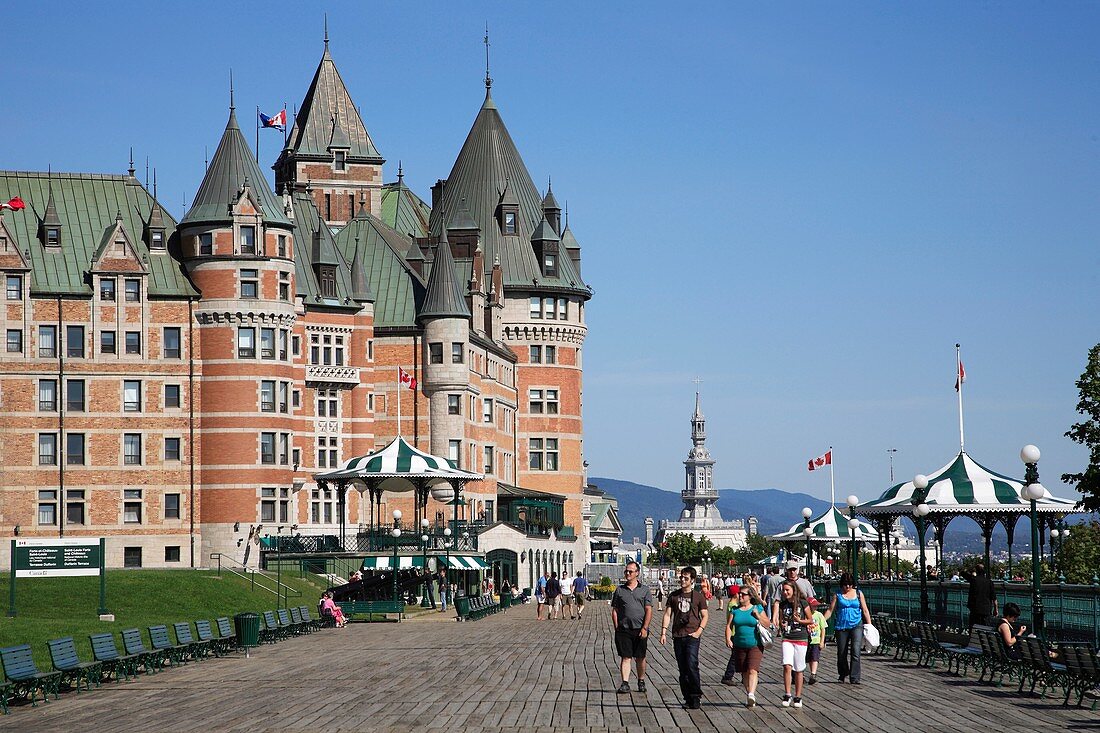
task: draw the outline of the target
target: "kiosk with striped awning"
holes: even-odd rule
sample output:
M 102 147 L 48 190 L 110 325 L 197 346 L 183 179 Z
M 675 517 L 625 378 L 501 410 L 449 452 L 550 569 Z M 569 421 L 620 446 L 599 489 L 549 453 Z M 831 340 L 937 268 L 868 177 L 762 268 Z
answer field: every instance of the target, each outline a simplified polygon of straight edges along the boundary
M 393 555 L 386 555 L 384 556 L 371 556 L 364 558 L 361 569 L 375 571 L 373 570 L 383 571 L 392 569 L 393 565 Z M 423 568 L 425 564 L 423 556 L 398 556 L 398 569 Z
M 488 564 L 482 559 L 476 556 L 456 555 L 452 555 L 439 558 L 449 569 L 461 571 L 484 571 L 490 569 Z

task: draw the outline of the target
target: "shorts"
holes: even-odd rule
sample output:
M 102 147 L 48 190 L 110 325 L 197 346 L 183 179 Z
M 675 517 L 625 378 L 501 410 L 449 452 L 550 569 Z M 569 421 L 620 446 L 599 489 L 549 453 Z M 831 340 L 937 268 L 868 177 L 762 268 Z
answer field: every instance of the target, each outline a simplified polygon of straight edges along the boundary
M 807 643 L 796 643 L 786 640 L 782 642 L 782 662 L 783 666 L 791 666 L 793 672 L 801 672 L 806 669 Z
M 614 637 L 615 647 L 620 658 L 644 658 L 646 655 L 648 638 L 641 638 L 641 629 L 616 629 Z
M 763 653 L 759 646 L 754 645 L 750 647 L 735 647 L 733 650 L 733 658 L 736 671 L 743 674 L 750 671 L 758 671 L 762 661 Z
M 536 594 L 536 600 L 539 605 L 543 605 L 545 602 L 545 597 L 541 594 Z
M 561 597 L 561 605 L 566 606 L 573 604 L 573 594 L 563 594 Z
M 807 663 L 813 662 L 817 662 L 820 660 L 821 652 L 821 646 L 818 644 L 812 643 L 807 647 L 806 658 Z
M 583 594 L 574 594 L 575 603 L 579 607 L 583 607 L 585 604 L 585 598 Z

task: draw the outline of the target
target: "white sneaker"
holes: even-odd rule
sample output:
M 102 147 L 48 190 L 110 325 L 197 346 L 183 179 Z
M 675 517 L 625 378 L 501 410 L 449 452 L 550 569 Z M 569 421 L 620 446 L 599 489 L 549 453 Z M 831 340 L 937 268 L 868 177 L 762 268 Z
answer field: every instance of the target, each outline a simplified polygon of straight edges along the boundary
M 784 707 L 789 707 L 791 704 L 791 696 L 785 693 L 780 704 Z
M 793 707 L 797 708 L 801 708 L 803 707 L 803 703 L 801 698 L 796 696 L 793 700 Z
M 746 706 L 750 708 L 756 706 L 756 699 L 755 694 L 749 693 L 747 697 L 747 701 Z

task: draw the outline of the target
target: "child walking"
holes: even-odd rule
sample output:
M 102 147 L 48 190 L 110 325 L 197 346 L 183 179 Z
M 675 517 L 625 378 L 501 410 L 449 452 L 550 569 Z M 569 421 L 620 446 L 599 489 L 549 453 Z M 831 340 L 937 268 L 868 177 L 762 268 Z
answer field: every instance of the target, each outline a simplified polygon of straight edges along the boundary
M 820 658 L 825 645 L 825 635 L 827 627 L 827 622 L 819 609 L 820 603 L 817 599 L 810 599 L 809 604 L 812 614 L 813 625 L 810 632 L 809 644 L 807 648 L 807 674 L 806 683 L 813 686 L 817 681 L 817 672 Z

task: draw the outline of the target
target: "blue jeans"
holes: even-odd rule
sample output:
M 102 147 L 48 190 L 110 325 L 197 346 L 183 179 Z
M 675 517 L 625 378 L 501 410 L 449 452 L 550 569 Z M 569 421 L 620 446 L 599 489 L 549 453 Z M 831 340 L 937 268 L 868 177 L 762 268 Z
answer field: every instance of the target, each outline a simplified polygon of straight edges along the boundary
M 690 636 L 685 637 L 674 637 L 673 642 L 675 656 L 678 664 L 680 688 L 686 703 L 697 701 L 701 698 L 701 684 L 698 664 L 700 640 Z
M 860 682 L 861 666 L 860 657 L 863 640 L 863 626 L 859 625 L 848 629 L 836 629 L 837 657 L 837 670 L 840 678 L 849 677 L 852 682 Z

